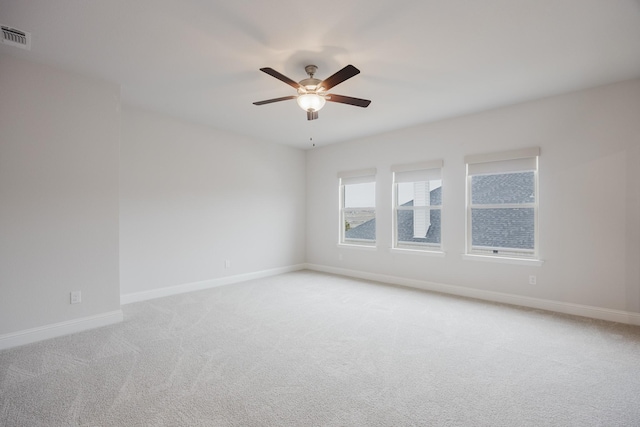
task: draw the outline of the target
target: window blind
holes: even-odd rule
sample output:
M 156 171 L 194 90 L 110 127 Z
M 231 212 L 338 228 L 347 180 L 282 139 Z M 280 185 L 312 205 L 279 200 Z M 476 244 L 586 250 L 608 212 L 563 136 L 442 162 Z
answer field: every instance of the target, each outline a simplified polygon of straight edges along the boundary
M 352 171 L 338 172 L 338 177 L 341 181 L 341 185 L 348 185 L 366 183 L 375 181 L 375 176 L 377 172 L 376 168 L 369 168 L 360 170 Z
M 536 147 L 504 152 L 474 155 L 465 156 L 465 162 L 467 165 L 467 171 L 468 175 L 492 174 L 532 171 L 537 170 L 538 157 L 540 153 L 540 149 Z
M 394 180 L 396 183 L 417 182 L 441 179 L 441 169 L 443 165 L 443 160 L 437 160 L 433 161 L 401 165 L 395 165 L 391 167 L 391 170 L 394 174 Z

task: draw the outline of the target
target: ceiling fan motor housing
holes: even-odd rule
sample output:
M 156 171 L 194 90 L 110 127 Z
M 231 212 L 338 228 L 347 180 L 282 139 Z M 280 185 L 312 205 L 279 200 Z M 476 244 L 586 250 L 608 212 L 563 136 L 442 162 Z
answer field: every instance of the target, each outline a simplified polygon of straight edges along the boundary
M 312 78 L 306 78 L 308 79 L 304 79 L 299 82 L 302 87 L 302 88 L 298 89 L 298 92 L 301 93 L 315 92 L 316 91 L 318 86 L 322 81 L 318 79 Z
M 299 83 L 302 87 L 297 91 L 301 94 L 307 92 L 315 92 L 318 88 L 318 86 L 322 81 L 318 79 L 314 78 L 316 72 L 318 67 L 315 65 L 308 65 L 305 67 L 305 71 L 309 76 L 309 78 L 301 80 Z

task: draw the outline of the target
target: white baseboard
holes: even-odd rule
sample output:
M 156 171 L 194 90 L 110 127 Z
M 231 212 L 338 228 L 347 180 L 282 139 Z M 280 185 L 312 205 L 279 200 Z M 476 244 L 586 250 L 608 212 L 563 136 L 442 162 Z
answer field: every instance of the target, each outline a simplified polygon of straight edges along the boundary
M 307 269 L 322 272 L 375 281 L 425 290 L 490 301 L 520 306 L 597 319 L 640 326 L 640 314 L 631 312 L 563 302 L 490 291 L 468 288 L 460 286 L 443 284 L 432 282 L 366 272 L 320 265 L 312 264 L 307 264 Z
M 61 336 L 88 330 L 121 322 L 123 321 L 123 313 L 121 309 L 114 311 L 100 314 L 38 327 L 3 335 L 0 335 L 0 350 L 6 349 L 36 342 Z
M 196 282 L 194 282 L 133 293 L 122 294 L 120 298 L 122 305 L 163 297 L 216 287 L 261 278 L 273 276 L 290 272 L 301 270 L 306 268 L 305 263 L 296 265 L 237 275 Z

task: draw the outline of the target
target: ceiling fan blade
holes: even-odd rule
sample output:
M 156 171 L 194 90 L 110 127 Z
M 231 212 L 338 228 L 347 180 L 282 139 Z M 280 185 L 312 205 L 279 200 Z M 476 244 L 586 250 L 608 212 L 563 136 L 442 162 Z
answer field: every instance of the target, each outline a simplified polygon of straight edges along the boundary
M 296 82 L 280 73 L 269 67 L 264 67 L 266 68 L 260 68 L 260 72 L 261 71 L 274 77 L 295 88 L 296 89 L 298 89 L 302 86 L 297 82 Z
M 368 107 L 371 102 L 370 100 L 363 99 L 333 94 L 326 95 L 326 100 L 328 101 L 342 103 L 361 107 L 365 108 Z
M 255 105 L 263 105 L 276 102 L 293 99 L 297 98 L 297 96 L 293 95 L 291 96 L 281 97 L 279 98 L 271 99 L 255 102 L 252 103 Z
M 324 90 L 328 90 L 335 86 L 356 75 L 360 73 L 358 69 L 352 65 L 347 65 L 342 69 L 337 72 L 320 83 L 319 86 L 324 88 Z

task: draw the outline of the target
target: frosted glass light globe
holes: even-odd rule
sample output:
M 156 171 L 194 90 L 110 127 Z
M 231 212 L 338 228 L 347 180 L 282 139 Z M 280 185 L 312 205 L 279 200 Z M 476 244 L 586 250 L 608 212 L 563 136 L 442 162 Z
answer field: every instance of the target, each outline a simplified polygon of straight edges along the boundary
M 326 102 L 325 98 L 316 94 L 310 93 L 312 94 L 303 94 L 298 96 L 296 100 L 298 104 L 303 110 L 308 111 L 316 112 L 320 110 L 324 106 Z

